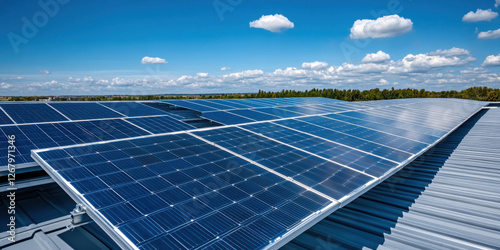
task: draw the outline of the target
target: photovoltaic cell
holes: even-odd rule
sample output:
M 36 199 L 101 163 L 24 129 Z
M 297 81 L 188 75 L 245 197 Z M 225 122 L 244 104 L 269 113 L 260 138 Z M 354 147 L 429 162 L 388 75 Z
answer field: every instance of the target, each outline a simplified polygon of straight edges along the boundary
M 381 132 L 374 130 L 357 126 L 355 125 L 331 119 L 321 116 L 313 116 L 299 119 L 323 127 L 355 137 L 377 143 L 394 148 L 407 152 L 414 154 L 419 152 L 423 149 L 430 145 L 423 143 L 404 138 L 390 134 Z
M 122 114 L 130 117 L 141 116 L 167 115 L 166 114 L 168 113 L 162 111 L 137 102 L 103 102 L 99 103 L 110 108 Z
M 61 102 L 59 103 L 50 103 L 49 105 L 53 107 L 66 116 L 72 120 L 81 120 L 94 119 L 109 118 L 124 117 L 118 113 L 107 108 L 97 103 L 67 103 Z
M 0 125 L 5 124 L 12 124 L 14 123 L 6 114 L 1 108 L 0 111 Z
M 336 144 L 332 142 L 303 133 L 289 129 L 288 128 L 271 123 L 257 123 L 259 124 L 246 125 L 242 127 L 244 128 L 271 138 L 276 139 L 289 145 L 302 149 L 306 151 L 326 158 L 343 165 L 351 167 L 377 177 L 381 176 L 390 169 L 397 167 L 398 164 L 381 158 L 376 156 L 352 149 L 341 144 Z
M 339 199 L 349 194 L 355 189 L 364 185 L 373 180 L 372 177 L 318 157 L 293 148 L 250 132 L 233 127 L 196 132 L 193 133 L 232 151 L 267 167 L 279 173 L 292 178 L 333 198 Z
M 162 133 L 187 130 L 194 129 L 195 127 L 168 116 L 158 116 L 156 117 L 132 118 L 127 118 L 126 120 L 140 127 L 145 129 L 150 132 L 155 134 Z
M 241 110 L 232 110 L 228 112 L 250 119 L 258 121 L 262 121 L 269 120 L 279 119 L 280 117 L 273 115 L 268 114 L 252 110 L 245 109 Z
M 240 124 L 242 123 L 255 122 L 255 120 L 237 115 L 235 114 L 229 113 L 225 111 L 217 111 L 213 112 L 206 112 L 202 114 L 202 116 L 208 119 L 227 125 Z
M 3 110 L 18 124 L 23 123 L 53 122 L 54 121 L 66 121 L 68 120 L 56 111 L 46 104 L 22 104 L 12 103 L 10 104 L 0 104 Z
M 180 106 L 186 108 L 191 109 L 202 112 L 207 111 L 213 111 L 218 109 L 214 108 L 213 108 L 195 103 L 187 100 L 169 100 L 163 102 L 168 103 L 173 105 Z
M 284 120 L 282 121 L 277 121 L 278 124 L 283 125 L 287 127 L 315 135 L 323 138 L 329 140 L 351 147 L 361 150 L 368 153 L 371 153 L 380 157 L 401 163 L 412 156 L 411 154 L 406 152 L 395 149 L 382 145 L 367 141 L 323 127 L 315 124 L 297 120 Z
M 330 201 L 227 152 L 186 134 L 177 134 L 139 139 L 72 147 L 34 153 L 43 161 L 45 169 L 68 183 L 75 192 L 75 195 L 99 216 L 96 220 L 103 226 L 120 231 L 128 240 L 141 249 L 182 247 L 187 248 L 205 247 L 214 248 L 229 244 L 239 237 L 239 232 L 236 228 L 244 229 L 257 236 L 251 240 L 257 246 L 266 246 L 272 240 L 284 234 L 299 224 L 303 219 L 331 203 Z M 142 160 L 143 156 L 161 158 L 164 152 L 176 152 L 184 157 L 150 163 L 146 163 Z M 121 161 L 134 161 L 136 164 L 121 164 Z M 144 153 L 138 155 L 129 153 L 138 150 Z M 164 150 L 155 150 L 157 146 Z M 111 170 L 102 172 L 103 168 Z
M 304 226 L 308 218 L 318 218 L 320 208 L 329 213 L 339 206 L 335 199 L 347 202 L 372 185 L 380 177 L 392 173 L 482 107 L 483 103 L 457 100 L 398 100 L 371 102 L 348 103 L 322 98 L 285 98 L 279 99 L 211 100 L 172 100 L 179 104 L 185 101 L 192 108 L 204 109 L 203 114 L 228 124 L 237 124 L 283 118 L 277 121 L 200 130 L 168 116 L 114 119 L 22 125 L 0 125 L 0 144 L 6 147 L 7 135 L 16 134 L 16 145 L 19 151 L 18 162 L 31 162 L 27 155 L 34 148 L 33 157 L 70 193 L 77 202 L 85 204 L 90 215 L 124 247 L 136 246 L 143 249 L 184 248 L 230 249 L 267 247 L 285 234 Z M 158 136 L 149 134 L 185 131 L 191 131 Z M 132 111 L 139 116 L 144 109 L 139 108 Z M 97 105 L 113 113 L 109 108 L 95 103 L 83 103 Z M 41 149 L 55 146 L 66 147 L 49 150 Z M 6 164 L 6 157 L 0 157 L 0 164 Z M 66 146 L 81 143 L 92 143 L 78 146 Z M 125 139 L 135 136 L 142 136 L 136 139 Z M 224 109 L 229 111 L 208 111 Z M 88 114 L 80 112 L 81 117 Z M 293 118 L 305 115 L 309 117 Z

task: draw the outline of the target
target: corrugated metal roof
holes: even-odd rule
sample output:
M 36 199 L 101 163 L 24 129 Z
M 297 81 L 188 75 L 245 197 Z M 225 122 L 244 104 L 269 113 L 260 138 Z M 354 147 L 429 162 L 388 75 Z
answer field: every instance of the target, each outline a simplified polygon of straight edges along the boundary
M 481 111 L 439 144 L 394 175 L 345 207 L 333 213 L 285 246 L 284 249 L 381 248 L 401 249 L 422 248 L 436 249 L 465 248 L 500 248 L 500 108 Z

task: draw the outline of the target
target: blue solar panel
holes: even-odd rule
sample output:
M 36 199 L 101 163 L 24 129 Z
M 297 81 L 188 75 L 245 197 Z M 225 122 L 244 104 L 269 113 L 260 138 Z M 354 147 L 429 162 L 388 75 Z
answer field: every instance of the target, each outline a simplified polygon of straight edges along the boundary
M 267 167 L 279 173 L 290 177 L 327 195 L 336 199 L 339 199 L 349 194 L 355 189 L 364 185 L 373 180 L 372 177 L 304 152 L 247 131 L 238 128 L 231 127 L 197 132 L 193 133 L 208 140 Z
M 16 164 L 20 164 L 32 161 L 29 156 L 31 149 L 35 149 L 37 148 L 21 130 L 16 126 L 0 126 L 0 146 L 4 148 L 6 152 L 9 145 L 8 141 L 8 137 L 15 134 L 15 141 L 16 151 L 15 156 Z M 7 166 L 8 162 L 7 163 L 8 156 L 6 153 L 0 155 L 0 166 Z
M 297 120 L 285 120 L 281 121 L 277 121 L 276 123 L 283 125 L 287 127 L 315 135 L 323 138 L 329 140 L 373 154 L 383 158 L 402 163 L 413 155 L 409 153 L 399 150 L 395 148 L 391 148 L 386 146 L 361 139 L 345 134 L 340 133 L 328 128 L 323 127 L 306 122 Z
M 122 114 L 130 117 L 139 116 L 145 116 L 162 115 L 166 115 L 167 113 L 162 111 L 158 109 L 153 108 L 137 102 L 103 102 L 99 103 L 110 108 Z
M 68 183 L 81 201 L 102 217 L 94 218 L 102 227 L 109 227 L 99 218 L 105 218 L 115 229 L 110 232 L 119 231 L 133 246 L 141 249 L 182 247 L 187 248 L 203 247 L 208 249 L 232 245 L 242 230 L 257 237 L 252 238 L 252 244 L 263 247 L 300 224 L 302 220 L 331 203 L 332 202 L 291 182 L 268 172 L 261 168 L 218 148 L 186 134 L 177 134 L 67 148 L 36 152 L 37 159 L 43 159 L 46 170 L 60 177 Z M 184 157 L 145 163 L 145 158 L 165 158 L 163 154 L 170 152 Z M 128 153 L 136 151 L 144 152 L 139 155 Z
M 194 102 L 189 101 L 185 100 L 169 100 L 167 101 L 163 101 L 166 103 L 191 109 L 203 112 L 206 111 L 212 111 L 216 110 L 216 108 L 212 108 L 207 106 L 201 105 Z
M 282 109 L 294 112 L 299 113 L 303 115 L 308 115 L 323 114 L 327 113 L 327 112 L 307 107 L 299 106 L 292 106 L 290 107 L 280 107 L 280 109 Z
M 257 123 L 259 124 L 246 125 L 242 127 L 271 138 L 276 139 L 287 144 L 326 158 L 343 165 L 351 167 L 377 177 L 379 177 L 389 170 L 398 166 L 398 164 L 357 150 L 316 137 L 289 129 L 285 127 L 270 123 Z
M 1 108 L 0 111 L 0 125 L 3 124 L 12 124 L 14 123 L 6 114 Z
M 301 118 L 301 120 L 339 132 L 362 139 L 381 144 L 387 146 L 399 149 L 410 153 L 415 154 L 419 152 L 430 145 L 389 134 L 365 128 L 320 116 L 313 116 L 311 117 Z
M 217 111 L 213 112 L 204 112 L 202 116 L 208 119 L 224 124 L 228 125 L 246 123 L 251 122 L 255 122 L 255 120 L 247 118 L 237 115 L 229 113 L 225 111 Z
M 363 120 L 351 117 L 347 114 L 350 112 L 345 112 L 347 113 L 326 115 L 327 117 L 352 124 L 357 125 L 392 134 L 429 144 L 438 141 L 439 137 L 426 134 L 421 132 L 408 130 L 408 128 L 402 129 L 404 128 L 396 128 L 396 127 L 373 122 L 370 120 Z
M 190 101 L 192 102 L 203 105 L 220 110 L 236 109 L 234 108 L 236 107 L 222 103 L 218 100 L 194 100 Z
M 187 130 L 194 129 L 195 127 L 175 119 L 168 116 L 159 116 L 157 117 L 131 118 L 125 119 L 128 121 L 140 127 L 145 129 L 150 132 L 155 134 Z
M 66 116 L 72 120 L 83 120 L 92 119 L 111 118 L 122 117 L 124 116 L 103 106 L 96 103 L 50 103 L 50 105 Z
M 302 114 L 290 111 L 284 109 L 276 108 L 258 108 L 253 110 L 261 112 L 268 114 L 279 117 L 280 118 L 286 118 L 302 116 L 304 115 Z
M 53 123 L 31 125 L 5 126 L 0 127 L 1 133 L 0 143 L 7 145 L 7 135 L 16 135 L 15 144 L 17 148 L 16 163 L 26 163 L 33 162 L 30 156 L 30 150 L 40 148 L 47 148 L 85 143 L 107 140 L 112 140 L 116 139 L 148 135 L 151 134 L 139 128 L 120 119 L 115 119 L 111 120 Z M 6 165 L 6 156 L 2 155 L 0 159 L 0 166 Z
M 231 99 L 219 99 L 217 100 L 209 100 L 212 101 L 217 101 L 217 103 L 220 103 L 225 105 L 228 106 L 232 107 L 236 109 L 241 108 L 251 108 L 251 106 L 247 105 L 246 105 L 240 101 Z
M 28 155 L 32 149 L 38 149 L 31 155 L 63 186 L 68 186 L 77 202 L 85 205 L 93 219 L 112 233 L 122 247 L 138 247 L 142 249 L 183 248 L 231 249 L 267 247 L 310 222 L 335 210 L 342 202 L 348 202 L 383 178 L 401 167 L 475 112 L 484 104 L 475 102 L 427 100 L 406 100 L 352 103 L 340 103 L 326 98 L 285 98 L 280 99 L 222 100 L 173 100 L 172 103 L 185 104 L 193 108 L 205 109 L 202 116 L 227 124 L 252 124 L 197 130 L 192 126 L 167 116 L 124 118 L 110 109 L 124 107 L 126 103 L 106 107 L 92 103 L 123 118 L 99 120 L 93 118 L 104 114 L 97 111 L 90 121 L 49 123 L 33 125 L 0 126 L 0 144 L 6 146 L 6 135 L 15 134 L 19 152 L 18 163 L 30 162 Z M 77 110 L 74 116 L 83 117 L 95 111 L 85 104 L 81 111 Z M 141 115 L 143 111 L 152 109 L 139 106 L 125 115 Z M 61 107 L 70 113 L 69 106 L 81 103 L 65 103 Z M 150 134 L 186 131 L 190 131 L 159 136 Z M 6 165 L 6 157 L 0 157 L 0 164 Z M 50 150 L 40 149 L 56 146 L 64 147 Z M 466 105 L 457 110 L 450 105 Z M 230 111 L 205 111 L 230 108 Z M 276 120 L 270 123 L 254 121 Z M 72 146 L 81 143 L 91 144 Z
M 35 123 L 42 122 L 63 121 L 67 121 L 67 119 L 56 111 L 46 104 L 21 104 L 14 103 L 10 104 L 0 104 L 1 108 L 17 123 Z
M 280 117 L 273 115 L 271 115 L 264 113 L 252 110 L 246 109 L 242 109 L 240 110 L 234 110 L 228 111 L 228 112 L 251 119 L 258 121 L 262 121 L 269 120 L 279 119 Z

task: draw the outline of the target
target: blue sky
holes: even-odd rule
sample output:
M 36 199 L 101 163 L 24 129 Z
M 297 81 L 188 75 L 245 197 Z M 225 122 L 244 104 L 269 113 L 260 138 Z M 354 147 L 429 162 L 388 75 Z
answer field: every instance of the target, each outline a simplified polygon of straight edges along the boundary
M 500 6 L 495 7 L 495 0 L 473 1 L 420 1 L 398 0 L 376 1 L 263 1 L 256 0 L 162 1 L 108 1 L 41 0 L 48 8 L 34 1 L 21 0 L 15 1 L 0 0 L 0 29 L 3 36 L 0 40 L 0 95 L 131 94 L 255 92 L 261 89 L 267 90 L 325 88 L 357 89 L 382 88 L 423 88 L 435 90 L 462 89 L 472 86 L 500 87 L 500 16 Z M 140 63 L 144 57 L 164 59 L 166 63 L 150 64 Z M 376 52 L 371 62 L 363 57 Z M 277 25 L 279 31 L 273 30 L 265 25 Z M 264 23 L 264 16 L 268 16 L 271 23 Z M 359 28 L 361 33 L 354 34 L 353 28 Z M 256 27 L 250 27 L 251 21 L 256 21 Z M 474 12 L 467 18 L 463 17 L 470 11 Z M 223 66 L 230 69 L 222 71 Z

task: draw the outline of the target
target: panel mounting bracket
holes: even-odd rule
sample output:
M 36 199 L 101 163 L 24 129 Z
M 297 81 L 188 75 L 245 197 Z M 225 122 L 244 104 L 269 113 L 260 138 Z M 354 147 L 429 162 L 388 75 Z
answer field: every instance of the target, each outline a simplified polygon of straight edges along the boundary
M 91 222 L 91 218 L 88 215 L 85 210 L 85 207 L 81 204 L 77 204 L 74 209 L 70 212 L 71 216 L 72 226 L 80 226 L 89 222 Z

